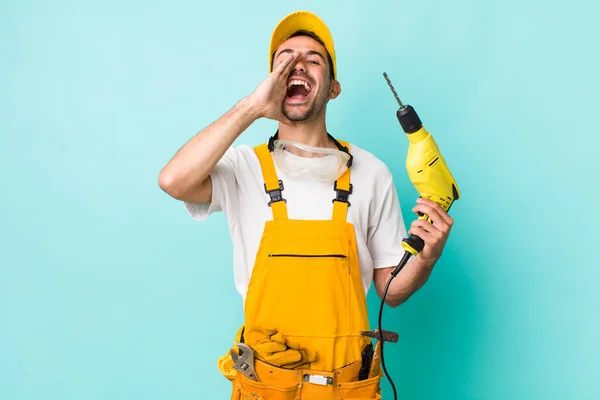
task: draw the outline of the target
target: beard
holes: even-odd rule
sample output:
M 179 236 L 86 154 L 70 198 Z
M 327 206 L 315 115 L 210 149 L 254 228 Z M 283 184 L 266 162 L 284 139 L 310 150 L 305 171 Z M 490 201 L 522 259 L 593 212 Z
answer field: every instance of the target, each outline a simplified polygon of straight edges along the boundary
M 290 120 L 296 122 L 309 120 L 320 114 L 327 102 L 327 90 L 323 87 L 315 96 L 310 103 L 296 106 L 297 105 L 289 105 L 284 102 L 282 104 L 281 110 L 284 116 Z

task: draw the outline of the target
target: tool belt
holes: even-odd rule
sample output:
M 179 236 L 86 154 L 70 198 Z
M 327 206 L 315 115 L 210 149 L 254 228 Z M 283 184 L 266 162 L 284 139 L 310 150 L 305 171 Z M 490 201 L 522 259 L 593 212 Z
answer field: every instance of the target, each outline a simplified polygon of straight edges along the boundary
M 361 365 L 360 360 L 331 372 L 306 369 L 285 369 L 276 367 L 259 360 L 254 360 L 254 368 L 259 381 L 252 380 L 238 372 L 232 382 L 232 393 L 231 400 L 239 400 L 246 399 L 259 400 L 338 399 L 359 399 L 364 400 L 381 399 L 380 381 L 382 376 L 381 369 L 376 369 L 376 375 L 359 381 L 358 376 Z

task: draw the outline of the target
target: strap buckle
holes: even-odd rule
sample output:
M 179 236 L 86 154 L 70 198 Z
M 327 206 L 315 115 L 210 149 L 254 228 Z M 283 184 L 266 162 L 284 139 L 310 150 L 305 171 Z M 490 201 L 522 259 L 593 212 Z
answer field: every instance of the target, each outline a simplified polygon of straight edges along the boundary
M 288 202 L 284 199 L 282 195 L 282 191 L 284 188 L 282 180 L 278 180 L 279 185 L 279 189 L 267 190 L 266 182 L 264 185 L 265 189 L 265 192 L 270 195 L 271 200 L 267 203 L 270 207 L 272 203 L 277 202 L 283 201 L 284 202 Z
M 332 200 L 332 202 L 339 201 L 337 202 L 342 202 L 347 203 L 349 207 L 351 204 L 348 200 L 349 196 L 353 191 L 353 185 L 349 183 L 349 190 L 338 189 L 337 185 L 337 181 L 335 181 L 334 188 L 336 192 L 336 198 Z
M 333 377 L 329 376 L 317 375 L 304 374 L 303 377 L 303 381 L 306 382 L 323 386 L 332 385 L 333 383 Z

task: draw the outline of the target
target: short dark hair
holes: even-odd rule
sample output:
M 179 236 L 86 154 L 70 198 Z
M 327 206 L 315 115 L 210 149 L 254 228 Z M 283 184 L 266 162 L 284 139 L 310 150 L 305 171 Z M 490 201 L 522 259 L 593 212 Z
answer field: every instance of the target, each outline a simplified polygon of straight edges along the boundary
M 290 38 L 298 36 L 308 36 L 312 38 L 318 42 L 324 47 L 325 47 L 325 45 L 321 39 L 313 32 L 306 30 L 298 30 L 288 37 Z M 334 78 L 333 62 L 329 53 L 326 48 L 326 54 L 329 65 L 330 72 L 329 76 L 332 81 Z M 275 52 L 272 56 L 272 61 L 274 60 L 275 54 Z

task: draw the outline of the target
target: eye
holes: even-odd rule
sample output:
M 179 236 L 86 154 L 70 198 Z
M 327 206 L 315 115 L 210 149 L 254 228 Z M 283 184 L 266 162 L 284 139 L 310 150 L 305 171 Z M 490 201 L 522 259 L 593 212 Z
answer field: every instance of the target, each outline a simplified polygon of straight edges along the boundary
M 308 63 L 311 64 L 319 65 L 319 64 L 318 62 L 313 60 L 309 60 Z

